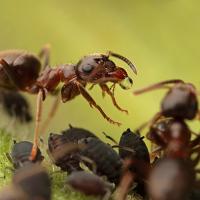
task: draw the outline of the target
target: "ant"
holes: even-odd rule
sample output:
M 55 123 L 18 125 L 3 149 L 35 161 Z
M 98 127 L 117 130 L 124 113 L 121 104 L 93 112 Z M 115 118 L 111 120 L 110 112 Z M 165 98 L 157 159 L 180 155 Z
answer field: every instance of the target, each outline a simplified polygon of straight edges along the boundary
M 194 85 L 190 83 L 186 83 L 182 80 L 176 79 L 171 79 L 173 80 L 168 80 L 164 81 L 154 84 L 142 89 L 137 90 L 133 93 L 136 95 L 142 94 L 142 93 L 156 89 L 163 88 L 168 88 L 169 90 L 166 94 L 161 103 L 161 111 L 155 117 L 155 118 L 159 118 L 160 116 L 178 118 L 191 120 L 195 118 L 199 111 L 198 107 L 198 103 L 197 96 L 198 93 Z M 172 86 L 169 85 L 172 84 Z
M 135 66 L 126 58 L 118 54 L 109 51 L 107 54 L 92 54 L 84 57 L 76 64 L 67 64 L 61 65 L 56 68 L 51 68 L 48 66 L 49 62 L 49 48 L 43 48 L 38 57 L 33 54 L 21 51 L 6 51 L 0 52 L 0 87 L 16 91 L 22 91 L 37 95 L 36 116 L 36 121 L 34 133 L 34 143 L 30 158 L 32 161 L 37 153 L 39 129 L 42 109 L 42 101 L 44 101 L 48 93 L 52 94 L 57 92 L 57 87 L 61 81 L 63 84 L 61 91 L 61 96 L 63 103 L 74 99 L 76 96 L 81 95 L 88 101 L 91 107 L 95 107 L 107 121 L 113 124 L 120 125 L 120 123 L 114 121 L 108 117 L 99 105 L 97 105 L 95 101 L 85 89 L 86 85 L 90 83 L 94 85 L 99 84 L 103 92 L 111 96 L 113 103 L 119 110 L 124 111 L 124 110 L 120 108 L 116 102 L 114 95 L 115 85 L 119 84 L 123 89 L 127 89 L 131 86 L 133 82 L 124 69 L 120 67 L 117 67 L 115 63 L 108 58 L 112 56 L 120 59 L 129 65 L 135 74 L 137 74 Z M 107 81 L 113 83 L 112 90 L 106 85 Z M 41 65 L 40 59 L 44 59 L 44 65 L 41 71 Z
M 196 176 L 195 170 L 193 168 L 189 160 L 175 159 L 167 158 L 163 158 L 157 161 L 157 162 L 151 171 L 148 181 L 148 190 L 150 198 L 150 199 L 155 200 L 167 200 L 169 199 L 173 200 L 188 199 L 188 197 L 191 192 L 194 188 L 199 188 L 199 182 Z

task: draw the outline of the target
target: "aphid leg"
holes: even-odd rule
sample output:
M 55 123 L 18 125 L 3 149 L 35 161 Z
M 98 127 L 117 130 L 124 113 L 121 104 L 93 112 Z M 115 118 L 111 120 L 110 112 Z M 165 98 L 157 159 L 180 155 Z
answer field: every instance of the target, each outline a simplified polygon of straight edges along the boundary
M 112 193 L 110 189 L 106 189 L 106 192 L 102 199 L 103 200 L 109 200 L 111 196 Z
M 40 59 L 44 59 L 44 61 L 42 69 L 43 70 L 49 65 L 50 61 L 50 47 L 51 49 L 50 44 L 46 44 L 41 50 L 38 55 L 38 56 Z
M 80 157 L 81 161 L 85 161 L 83 162 L 90 164 L 92 167 L 93 174 L 94 172 L 96 175 L 97 167 L 97 166 L 95 162 L 89 158 L 85 156 L 81 156 L 80 154 Z
M 6 157 L 10 163 L 13 163 L 12 159 L 9 153 L 4 154 L 6 155 Z
M 116 101 L 115 96 L 114 98 L 114 93 L 112 93 L 108 86 L 106 84 L 102 83 L 99 84 L 102 90 L 103 94 L 107 93 L 111 98 L 114 106 L 119 110 L 126 113 L 127 115 L 128 113 L 128 111 L 124 109 L 121 108 Z
M 117 141 L 113 138 L 104 132 L 102 132 L 106 138 L 110 140 L 117 145 L 118 145 Z
M 113 145 L 112 148 L 116 148 L 121 149 L 125 151 L 131 152 L 133 155 L 136 154 L 136 151 L 128 147 L 117 145 Z
M 94 106 L 102 115 L 106 120 L 112 124 L 114 124 L 120 126 L 121 124 L 121 123 L 113 121 L 112 119 L 107 116 L 99 105 L 97 105 L 95 101 L 85 89 L 80 83 L 76 81 L 77 82 L 75 82 L 79 90 L 81 95 L 88 101 L 91 107 L 93 107 Z
M 39 127 L 41 119 L 42 107 L 42 102 L 44 98 L 44 92 L 41 90 L 39 90 L 37 98 L 36 112 L 36 116 L 34 135 L 33 145 L 30 157 L 30 160 L 34 160 L 37 154 L 37 148 L 39 144 L 38 140 L 39 136 Z
M 43 123 L 40 130 L 41 135 L 43 135 L 46 131 L 46 129 L 48 126 L 53 117 L 54 117 L 59 105 L 60 101 L 60 95 L 57 95 L 57 97 L 55 97 L 54 101 L 46 119 Z
M 171 79 L 173 80 L 169 80 L 158 82 L 160 83 L 153 84 L 149 86 L 148 86 L 145 88 L 140 89 L 133 92 L 134 95 L 139 95 L 143 93 L 157 89 L 164 88 L 170 89 L 172 87 L 164 85 L 167 84 L 171 84 L 184 83 L 182 80 L 178 79 Z

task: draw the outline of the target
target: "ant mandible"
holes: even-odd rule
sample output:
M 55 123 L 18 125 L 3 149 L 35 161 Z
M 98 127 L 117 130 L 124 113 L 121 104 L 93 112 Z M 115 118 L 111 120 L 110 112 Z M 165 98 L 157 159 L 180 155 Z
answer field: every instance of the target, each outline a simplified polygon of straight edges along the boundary
M 84 57 L 76 64 L 66 64 L 58 66 L 55 68 L 48 67 L 49 59 L 49 48 L 43 48 L 38 57 L 32 54 L 25 52 L 16 50 L 14 51 L 6 51 L 0 52 L 0 86 L 6 89 L 24 91 L 33 94 L 37 94 L 36 124 L 35 124 L 33 148 L 30 157 L 32 161 L 37 153 L 39 126 L 41 117 L 42 101 L 45 100 L 47 93 L 51 93 L 55 92 L 59 83 L 63 83 L 61 90 L 61 97 L 63 102 L 69 101 L 81 94 L 89 103 L 91 107 L 95 107 L 109 123 L 120 125 L 120 123 L 114 121 L 108 117 L 99 105 L 97 105 L 95 101 L 85 89 L 87 83 L 95 84 L 99 84 L 103 92 L 111 96 L 114 105 L 121 111 L 125 111 L 118 106 L 114 97 L 114 93 L 115 85 L 118 84 L 124 89 L 128 89 L 132 84 L 132 80 L 124 69 L 116 66 L 114 62 L 109 59 L 110 56 L 120 59 L 129 65 L 135 74 L 137 74 L 135 66 L 126 58 L 118 54 L 109 51 L 107 54 L 92 54 Z M 40 59 L 44 58 L 44 65 L 42 70 L 40 73 L 41 67 Z M 112 90 L 106 85 L 107 81 L 113 83 Z

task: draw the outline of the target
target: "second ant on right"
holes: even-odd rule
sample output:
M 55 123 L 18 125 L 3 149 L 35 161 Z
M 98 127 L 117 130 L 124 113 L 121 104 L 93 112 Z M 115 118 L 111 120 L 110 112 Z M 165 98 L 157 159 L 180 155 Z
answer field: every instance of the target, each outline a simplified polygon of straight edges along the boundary
M 168 91 L 164 97 L 161 102 L 161 110 L 153 118 L 150 122 L 146 123 L 139 128 L 140 129 L 144 128 L 147 124 L 151 127 L 147 134 L 147 138 L 151 140 L 154 144 L 158 145 L 157 151 L 163 150 L 164 148 L 168 155 L 179 154 L 179 156 L 184 157 L 188 152 L 181 150 L 186 149 L 189 151 L 200 144 L 200 135 L 196 137 L 192 142 L 191 137 L 192 132 L 184 121 L 185 119 L 192 120 L 199 115 L 198 99 L 197 98 L 198 92 L 194 85 L 190 83 L 186 83 L 182 80 L 178 79 L 173 79 L 160 82 L 149 86 L 145 88 L 134 91 L 134 94 L 137 95 L 153 90 L 161 88 L 168 88 Z
M 152 167 L 148 181 L 148 193 L 152 200 L 167 200 L 165 199 L 177 200 L 190 199 L 196 189 L 198 190 L 200 186 L 200 181 L 198 177 L 199 170 L 198 168 L 198 164 L 200 160 L 200 135 L 195 134 L 195 138 L 192 139 L 191 135 L 194 134 L 184 120 L 192 120 L 200 114 L 199 109 L 197 96 L 198 92 L 194 85 L 190 83 L 186 83 L 182 80 L 176 79 L 159 82 L 134 92 L 135 96 L 151 90 L 162 88 L 167 88 L 168 90 L 161 102 L 161 109 L 150 121 L 142 125 L 139 129 L 140 130 L 146 126 L 149 125 L 149 130 L 146 136 L 151 142 L 157 146 L 152 152 L 151 155 L 156 156 L 158 160 L 154 161 Z

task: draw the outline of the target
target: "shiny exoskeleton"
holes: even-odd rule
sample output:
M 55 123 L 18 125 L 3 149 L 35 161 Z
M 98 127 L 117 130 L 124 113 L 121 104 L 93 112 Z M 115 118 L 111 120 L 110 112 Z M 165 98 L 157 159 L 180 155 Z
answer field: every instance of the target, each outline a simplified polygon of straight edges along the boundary
M 90 137 L 80 141 L 80 143 L 85 145 L 85 147 L 81 150 L 80 154 L 92 160 L 96 165 L 96 173 L 101 176 L 106 176 L 108 180 L 112 183 L 118 184 L 119 182 L 122 171 L 122 161 L 119 156 L 112 148 L 110 145 L 106 144 L 97 138 L 91 137 Z M 92 169 L 92 167 L 89 163 L 85 162 L 86 165 L 91 169 Z
M 135 66 L 126 58 L 118 54 L 109 51 L 108 54 L 94 54 L 84 57 L 76 64 L 67 64 L 58 66 L 55 68 L 48 67 L 48 52 L 44 49 L 39 55 L 39 57 L 23 51 L 6 51 L 0 52 L 0 87 L 12 90 L 16 90 L 25 91 L 29 93 L 38 95 L 37 101 L 36 122 L 34 136 L 34 144 L 30 159 L 34 159 L 36 155 L 37 151 L 39 128 L 41 113 L 42 102 L 48 93 L 53 93 L 57 91 L 58 84 L 62 82 L 63 84 L 61 91 L 62 102 L 66 102 L 75 98 L 76 96 L 81 95 L 87 100 L 91 107 L 95 107 L 108 122 L 119 125 L 121 124 L 108 117 L 99 105 L 97 105 L 95 101 L 85 89 L 86 85 L 90 83 L 94 85 L 98 84 L 101 88 L 103 92 L 111 96 L 113 103 L 120 111 L 125 111 L 119 107 L 114 97 L 114 93 L 115 85 L 118 84 L 124 89 L 128 89 L 132 84 L 132 79 L 129 78 L 127 73 L 122 67 L 117 67 L 115 63 L 108 58 L 112 56 L 120 59 L 129 65 L 135 74 L 136 72 Z M 40 73 L 41 65 L 40 58 L 46 56 L 44 68 Z M 105 84 L 109 82 L 113 83 L 113 91 Z
M 52 158 L 54 163 L 64 171 L 68 171 L 66 172 L 70 173 L 73 171 L 83 170 L 79 167 L 80 159 L 77 155 L 77 154 L 80 150 L 80 148 L 75 148 L 68 151 L 68 148 L 65 153 L 64 147 L 65 148 L 69 147 L 72 144 L 78 144 L 78 141 L 85 138 L 92 137 L 96 137 L 93 133 L 87 130 L 81 128 L 77 128 L 70 126 L 70 128 L 66 130 L 63 131 L 61 135 L 59 134 L 55 134 L 51 133 L 48 140 L 49 152 L 49 153 Z M 60 154 L 60 156 L 55 156 L 56 154 Z
M 20 93 L 16 91 L 13 91 L 2 89 L 0 91 L 0 103 L 1 103 L 3 108 L 7 114 L 11 117 L 15 118 L 22 123 L 27 123 L 31 121 L 32 121 L 32 116 L 30 111 L 30 107 L 28 102 L 24 96 Z
M 190 193 L 195 185 L 196 180 L 195 176 L 195 172 L 190 163 L 188 160 L 176 159 L 163 158 L 158 161 L 152 170 L 149 177 L 148 183 L 148 187 L 150 198 L 153 200 L 187 200 Z
M 148 87 L 134 92 L 134 94 L 141 94 L 141 93 L 155 89 L 161 88 L 164 86 L 168 86 L 166 87 L 170 89 L 169 90 L 166 94 L 161 103 L 161 108 L 160 115 L 167 117 L 171 117 L 181 119 L 187 119 L 191 120 L 195 118 L 195 116 L 197 116 L 199 108 L 198 109 L 197 91 L 194 85 L 190 83 L 185 83 L 184 81 L 180 80 L 168 80 L 150 86 Z M 175 84 L 171 87 L 170 84 Z
M 159 146 L 161 151 L 161 149 L 165 151 L 165 155 L 169 157 L 187 158 L 189 155 L 190 145 L 189 147 L 191 136 L 191 131 L 187 125 L 183 120 L 170 118 L 170 119 L 165 118 L 160 120 L 159 120 L 153 124 L 150 128 L 149 132 L 147 134 L 147 138 Z
M 101 196 L 105 198 L 103 199 L 107 199 L 106 196 L 109 197 L 111 193 L 112 186 L 113 185 L 109 183 L 104 181 L 103 179 L 96 175 L 88 172 L 82 171 L 77 171 L 79 172 L 74 172 L 70 175 L 67 178 L 66 184 L 68 185 L 75 190 L 76 190 L 85 194 L 86 195 Z
M 28 141 L 20 141 L 22 142 L 14 143 L 14 144 L 12 148 L 10 156 L 11 156 L 12 162 L 15 169 L 21 168 L 21 167 L 31 163 L 41 163 L 44 158 L 41 153 L 40 149 L 37 150 L 37 154 L 34 160 L 30 160 L 29 157 L 32 150 L 33 145 L 34 144 Z
M 138 184 L 136 188 L 135 189 L 136 192 L 142 196 L 146 196 L 145 185 L 144 181 L 147 177 L 148 173 L 148 170 L 150 166 L 150 158 L 147 146 L 146 145 L 139 133 L 135 133 L 133 132 L 129 129 L 127 129 L 122 135 L 119 142 L 119 146 L 122 147 L 127 147 L 133 150 L 133 152 L 127 151 L 127 150 L 123 148 L 119 148 L 119 154 L 120 156 L 123 160 L 128 159 L 132 160 L 132 164 L 130 164 L 129 169 L 129 170 L 135 174 L 135 180 Z
M 50 200 L 51 198 L 51 181 L 47 172 L 41 165 L 31 163 L 25 166 L 24 166 L 17 170 L 16 171 L 13 176 L 13 184 L 17 186 L 30 198 L 27 199 L 32 200 L 40 199 L 43 200 Z

